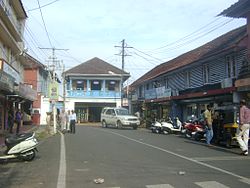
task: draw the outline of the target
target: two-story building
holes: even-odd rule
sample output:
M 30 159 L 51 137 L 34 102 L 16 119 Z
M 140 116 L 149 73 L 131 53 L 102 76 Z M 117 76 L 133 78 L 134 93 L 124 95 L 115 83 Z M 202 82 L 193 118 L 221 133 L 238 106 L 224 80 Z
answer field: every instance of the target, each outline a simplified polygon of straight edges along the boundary
M 27 15 L 22 4 L 21 0 L 1 0 L 0 3 L 0 130 L 7 129 L 7 116 L 9 108 L 21 108 L 23 111 L 25 108 L 26 101 L 30 101 L 35 100 L 36 94 L 34 90 L 24 83 L 24 65 L 26 64 L 26 60 L 24 56 L 25 52 L 24 47 L 23 37 L 25 22 Z
M 43 107 L 43 103 L 44 99 L 48 97 L 48 92 L 49 84 L 51 81 L 51 77 L 48 70 L 46 66 L 36 59 L 28 54 L 25 55 L 27 64 L 25 65 L 24 72 L 24 82 L 37 92 L 36 93 L 36 97 L 34 101 L 32 101 L 32 109 L 30 109 L 30 111 L 29 115 L 31 115 L 33 125 L 40 125 L 42 121 L 44 125 L 46 121 L 46 112 L 49 111 L 48 108 Z
M 132 98 L 133 109 L 137 110 L 137 106 L 140 105 L 146 117 L 166 118 L 167 116 L 174 117 L 178 116 L 182 120 L 186 120 L 187 116 L 194 115 L 199 116 L 205 109 L 205 105 L 212 103 L 218 106 L 238 103 L 241 96 L 234 84 L 240 73 L 247 51 L 247 30 L 246 26 L 242 26 L 223 35 L 206 44 L 158 66 L 153 69 L 134 82 L 131 86 L 135 89 Z
M 250 1 L 246 0 L 239 0 L 239 1 L 228 8 L 218 15 L 236 18 L 246 18 L 247 22 L 247 34 L 248 38 L 247 43 L 247 55 L 244 60 L 238 77 L 235 83 L 236 88 L 237 86 L 237 91 L 241 93 L 242 97 L 246 99 L 250 105 L 250 36 Z
M 66 91 L 65 110 L 75 110 L 78 118 L 78 122 L 96 122 L 100 121 L 100 116 L 102 108 L 107 106 L 110 107 L 121 106 L 122 99 L 121 98 L 122 88 L 123 82 L 129 78 L 130 74 L 100 59 L 96 57 L 64 72 L 64 76 L 66 80 Z

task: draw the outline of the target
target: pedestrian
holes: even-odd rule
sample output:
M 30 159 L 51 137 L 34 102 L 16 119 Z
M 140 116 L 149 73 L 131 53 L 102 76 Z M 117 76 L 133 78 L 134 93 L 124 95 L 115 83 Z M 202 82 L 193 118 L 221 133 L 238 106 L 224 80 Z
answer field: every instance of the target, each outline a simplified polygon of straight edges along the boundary
M 66 114 L 64 109 L 63 108 L 60 114 L 60 121 L 61 129 L 64 133 L 66 130 L 67 118 L 67 114 Z
M 22 117 L 22 113 L 21 115 L 20 109 L 17 109 L 15 116 L 15 121 L 17 125 L 16 132 L 16 134 L 19 134 Z
M 14 119 L 14 113 L 12 108 L 10 108 L 8 112 L 8 123 L 9 133 L 11 133 L 12 135 L 13 131 Z
M 207 105 L 207 109 L 204 113 L 204 116 L 206 128 L 206 142 L 209 147 L 213 146 L 211 145 L 211 141 L 213 137 L 213 133 L 212 122 L 213 122 L 212 117 L 212 110 L 211 105 Z
M 46 126 L 46 130 L 49 135 L 50 133 L 51 119 L 51 113 L 49 112 L 45 113 L 47 114 L 46 121 L 47 125 Z
M 236 138 L 242 151 L 241 154 L 242 155 L 247 156 L 248 154 L 248 143 L 249 137 L 250 119 L 250 109 L 246 106 L 246 102 L 244 99 L 240 101 L 240 119 L 238 131 L 236 135 Z
M 69 109 L 67 114 L 68 114 L 67 130 L 70 134 L 71 130 L 71 121 L 72 115 L 70 110 Z
M 74 134 L 75 134 L 75 125 L 77 120 L 75 111 L 73 109 L 71 112 L 71 116 L 70 125 L 71 131 L 70 132 Z

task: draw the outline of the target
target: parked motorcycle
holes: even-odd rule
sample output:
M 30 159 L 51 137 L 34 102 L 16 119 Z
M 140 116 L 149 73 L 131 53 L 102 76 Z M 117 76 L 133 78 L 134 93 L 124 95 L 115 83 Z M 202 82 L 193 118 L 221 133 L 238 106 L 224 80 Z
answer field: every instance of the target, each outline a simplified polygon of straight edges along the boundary
M 26 161 L 32 161 L 35 157 L 36 155 L 38 142 L 36 138 L 35 137 L 35 133 L 33 132 L 29 133 L 24 133 L 16 135 L 12 135 L 5 138 L 6 151 L 5 151 L 3 155 L 0 155 L 0 161 L 3 160 L 14 159 L 18 159 Z
M 154 122 L 153 121 L 150 128 L 152 132 L 153 133 L 157 133 L 158 134 L 162 133 L 162 126 L 160 122 L 155 119 Z
M 196 120 L 194 121 L 189 121 L 185 123 L 184 124 L 184 128 L 182 132 L 185 136 L 185 137 L 189 138 L 193 138 L 197 141 L 199 141 L 203 138 L 205 138 L 205 135 L 206 131 L 205 127 L 201 121 Z
M 165 134 L 179 133 L 181 132 L 183 128 L 182 123 L 179 119 L 180 118 L 176 117 L 173 122 L 170 117 L 168 120 L 169 121 L 163 122 L 165 121 L 161 122 L 162 128 L 162 132 Z

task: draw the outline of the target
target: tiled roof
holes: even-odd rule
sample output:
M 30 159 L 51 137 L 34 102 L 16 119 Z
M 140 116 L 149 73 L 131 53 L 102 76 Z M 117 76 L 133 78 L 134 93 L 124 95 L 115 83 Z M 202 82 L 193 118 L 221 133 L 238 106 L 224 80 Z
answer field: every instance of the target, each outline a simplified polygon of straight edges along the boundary
M 81 64 L 66 71 L 65 72 L 66 75 L 101 75 L 113 75 L 117 74 L 119 75 L 123 74 L 125 76 L 129 76 L 129 73 L 126 72 L 104 61 L 96 57 L 94 58 L 89 60 Z
M 224 16 L 238 18 L 246 18 L 248 13 L 250 12 L 250 1 L 248 0 L 239 0 L 239 1 L 229 7 L 219 14 L 219 16 Z
M 224 50 L 234 47 L 239 42 L 245 37 L 246 37 L 247 29 L 246 31 L 246 26 L 241 26 L 243 27 L 238 28 L 227 33 L 211 41 L 204 45 L 186 53 L 181 55 L 174 59 L 159 65 L 154 68 L 135 81 L 131 86 L 133 87 L 149 80 L 157 77 L 161 75 L 172 71 L 185 66 L 196 62 L 199 60 L 207 58 L 217 54 Z

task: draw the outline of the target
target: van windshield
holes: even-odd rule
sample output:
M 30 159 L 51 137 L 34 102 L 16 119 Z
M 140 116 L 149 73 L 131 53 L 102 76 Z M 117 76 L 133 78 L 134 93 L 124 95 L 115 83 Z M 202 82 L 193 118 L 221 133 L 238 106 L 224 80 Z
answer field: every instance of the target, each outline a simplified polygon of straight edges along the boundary
M 127 109 L 116 109 L 116 114 L 119 115 L 128 115 L 129 114 Z

